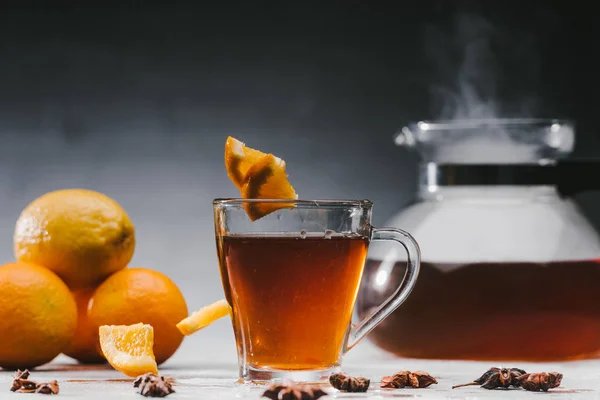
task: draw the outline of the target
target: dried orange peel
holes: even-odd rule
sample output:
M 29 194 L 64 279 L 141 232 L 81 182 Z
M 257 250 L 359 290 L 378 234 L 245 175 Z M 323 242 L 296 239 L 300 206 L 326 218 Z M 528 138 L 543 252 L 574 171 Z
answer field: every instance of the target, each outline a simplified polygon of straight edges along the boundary
M 184 335 L 188 336 L 210 325 L 217 320 L 231 314 L 231 308 L 226 300 L 222 299 L 200 309 L 181 321 L 176 325 L 180 332 Z
M 140 323 L 132 325 L 104 325 L 99 328 L 100 347 L 106 359 L 112 367 L 130 377 L 135 377 L 147 373 L 152 373 L 157 374 L 158 370 L 153 351 L 154 339 L 154 335 L 153 326 Z
M 299 197 L 288 180 L 285 161 L 271 154 L 267 154 L 248 147 L 243 142 L 228 136 L 225 147 L 225 164 L 228 176 L 240 191 L 243 199 L 263 199 L 294 200 Z M 294 207 L 294 203 L 280 202 L 245 203 L 245 209 L 250 219 L 254 221 L 279 209 Z

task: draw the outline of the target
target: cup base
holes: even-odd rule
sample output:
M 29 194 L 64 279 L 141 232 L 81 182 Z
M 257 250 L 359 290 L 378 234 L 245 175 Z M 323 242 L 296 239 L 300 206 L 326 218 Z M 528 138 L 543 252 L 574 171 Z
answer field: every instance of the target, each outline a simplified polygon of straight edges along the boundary
M 248 366 L 240 368 L 240 382 L 244 383 L 267 384 L 289 379 L 295 382 L 309 384 L 314 384 L 328 382 L 328 379 L 331 374 L 340 371 L 340 365 L 335 365 L 325 369 L 313 370 L 281 370 L 266 368 L 257 368 Z

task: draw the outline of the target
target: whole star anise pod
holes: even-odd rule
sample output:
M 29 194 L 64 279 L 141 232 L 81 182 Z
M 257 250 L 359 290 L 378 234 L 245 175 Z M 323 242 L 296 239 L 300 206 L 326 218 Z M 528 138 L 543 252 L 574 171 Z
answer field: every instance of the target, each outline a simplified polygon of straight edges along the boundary
M 286 379 L 280 384 L 274 384 L 270 386 L 263 392 L 262 397 L 266 397 L 272 400 L 315 400 L 327 395 L 327 393 L 317 386 L 306 385 L 302 385 Z
M 152 373 L 147 373 L 137 377 L 133 384 L 134 388 L 139 388 L 139 392 L 142 396 L 149 397 L 164 397 L 175 392 L 172 387 L 174 383 L 174 379 L 156 375 Z
M 341 391 L 352 392 L 366 392 L 370 385 L 370 379 L 363 377 L 353 377 L 345 373 L 341 372 L 330 375 L 329 380 L 330 384 L 336 389 Z
M 528 391 L 543 391 L 545 392 L 552 388 L 560 386 L 563 376 L 561 373 L 555 372 L 543 372 L 541 373 L 529 373 L 523 374 L 516 378 L 516 382 L 515 386 L 519 386 Z
M 517 368 L 498 368 L 494 367 L 485 372 L 481 377 L 471 382 L 453 386 L 452 389 L 467 386 L 480 385 L 481 387 L 486 389 L 507 388 L 511 386 L 517 386 L 517 378 L 526 373 L 524 370 Z
M 420 371 L 410 372 L 412 371 L 400 371 L 391 376 L 384 376 L 381 380 L 380 388 L 402 388 L 406 387 L 421 388 L 425 388 L 433 384 L 437 384 L 437 380 L 426 372 Z

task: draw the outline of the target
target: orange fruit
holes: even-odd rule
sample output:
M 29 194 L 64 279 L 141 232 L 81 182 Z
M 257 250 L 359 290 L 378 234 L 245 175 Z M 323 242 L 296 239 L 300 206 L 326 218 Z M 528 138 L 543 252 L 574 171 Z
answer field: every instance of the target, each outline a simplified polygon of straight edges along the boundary
M 233 137 L 229 136 L 226 141 L 225 148 L 225 165 L 228 176 L 236 186 L 237 188 L 241 190 L 245 182 L 247 173 L 251 166 L 257 162 L 267 154 L 249 147 L 247 147 L 244 143 Z M 277 157 L 276 159 L 279 160 L 285 168 L 285 162 Z
M 228 315 L 231 315 L 231 308 L 225 299 L 222 299 L 200 309 L 178 323 L 177 326 L 181 333 L 187 336 L 192 334 L 208 326 L 217 320 Z
M 78 316 L 78 322 L 75 334 L 69 346 L 63 353 L 83 363 L 104 363 L 106 360 L 99 350 L 100 346 L 99 344 L 98 329 L 95 325 L 91 324 L 88 318 L 88 307 L 90 299 L 94 291 L 93 289 L 83 289 L 72 292 L 77 304 Z
M 247 173 L 246 181 L 241 191 L 242 198 L 249 199 L 297 199 L 298 197 L 293 187 L 288 181 L 284 163 L 272 155 L 268 154 L 250 167 Z M 279 202 L 248 202 L 243 205 L 249 217 L 253 221 L 279 209 L 293 207 L 295 203 Z
M 128 376 L 135 377 L 147 373 L 159 374 L 153 351 L 153 327 L 140 323 L 128 326 L 100 326 L 99 333 L 101 350 L 110 364 L 114 368 Z
M 36 199 L 23 210 L 16 224 L 14 235 L 14 252 L 18 260 L 45 266 L 57 274 L 72 288 L 85 288 L 94 287 L 111 274 L 124 268 L 132 258 L 135 245 L 134 227 L 124 209 L 115 201 L 103 194 L 89 190 L 77 189 L 52 191 Z
M 167 360 L 179 347 L 183 339 L 181 332 L 177 329 L 176 324 L 188 315 L 185 299 L 177 286 L 166 276 L 159 272 L 143 268 L 128 268 L 111 275 L 96 290 L 92 296 L 88 311 L 88 317 L 93 325 L 98 328 L 103 325 L 130 325 L 138 323 L 150 324 L 154 329 L 154 353 L 159 364 Z
M 77 324 L 77 307 L 72 295 L 65 283 L 53 272 L 43 267 L 19 262 L 1 265 L 0 268 L 0 367 L 10 369 L 23 368 L 32 368 L 47 363 L 67 348 L 75 332 Z

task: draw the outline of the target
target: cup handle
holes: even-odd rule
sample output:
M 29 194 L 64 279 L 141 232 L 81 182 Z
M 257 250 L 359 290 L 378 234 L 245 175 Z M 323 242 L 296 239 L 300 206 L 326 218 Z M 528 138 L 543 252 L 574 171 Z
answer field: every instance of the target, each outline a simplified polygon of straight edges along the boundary
M 344 353 L 351 349 L 382 321 L 405 301 L 413 289 L 416 283 L 420 268 L 420 250 L 417 242 L 410 234 L 402 230 L 389 228 L 372 228 L 371 233 L 371 241 L 380 240 L 395 241 L 401 244 L 406 250 L 408 257 L 407 267 L 404 278 L 396 291 L 371 314 L 355 325 L 351 328 L 344 347 Z

